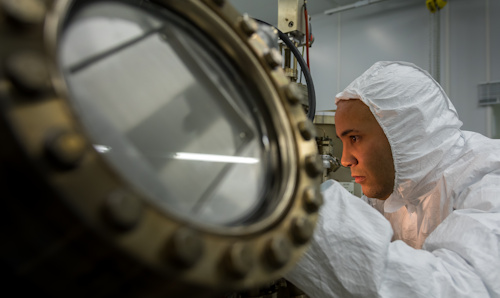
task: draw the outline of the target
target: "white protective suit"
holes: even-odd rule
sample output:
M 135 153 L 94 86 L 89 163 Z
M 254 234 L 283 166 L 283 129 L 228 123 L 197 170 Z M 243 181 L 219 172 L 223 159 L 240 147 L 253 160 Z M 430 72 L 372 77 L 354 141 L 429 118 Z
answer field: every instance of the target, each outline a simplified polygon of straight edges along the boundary
M 386 201 L 365 198 L 365 201 L 351 195 L 337 182 L 330 180 L 322 185 L 325 204 L 320 212 L 320 218 L 311 246 L 295 268 L 285 276 L 312 298 L 335 297 L 500 297 L 500 141 L 487 138 L 479 134 L 459 130 L 462 124 L 454 107 L 442 89 L 428 73 L 410 63 L 398 62 L 378 62 L 337 95 L 336 101 L 360 98 L 370 109 L 384 131 L 390 144 L 395 165 L 395 186 L 393 192 Z

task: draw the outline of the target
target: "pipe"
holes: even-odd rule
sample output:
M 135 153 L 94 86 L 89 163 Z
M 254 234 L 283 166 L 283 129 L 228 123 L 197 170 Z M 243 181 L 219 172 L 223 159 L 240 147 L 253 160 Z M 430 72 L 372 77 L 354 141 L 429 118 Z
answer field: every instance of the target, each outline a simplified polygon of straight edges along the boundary
M 309 109 L 307 114 L 307 118 L 313 122 L 315 116 L 316 110 L 316 97 L 314 85 L 312 79 L 312 77 L 306 62 L 299 51 L 295 46 L 290 40 L 288 36 L 277 28 L 264 21 L 254 18 L 254 20 L 262 24 L 273 27 L 277 30 L 279 38 L 287 45 L 294 55 L 301 66 L 301 70 L 305 77 L 307 83 L 308 97 Z
M 368 5 L 373 4 L 379 2 L 386 1 L 384 0 L 360 0 L 362 1 L 358 1 L 353 4 L 342 6 L 332 9 L 324 11 L 324 14 L 327 15 L 331 15 L 339 12 L 357 8 Z
M 307 118 L 313 121 L 315 116 L 316 108 L 316 99 L 315 90 L 311 74 L 307 65 L 297 48 L 296 48 L 287 35 L 278 29 L 277 30 L 280 38 L 290 49 L 297 59 L 301 67 L 301 70 L 304 74 L 307 84 L 308 95 L 309 109 L 307 114 Z

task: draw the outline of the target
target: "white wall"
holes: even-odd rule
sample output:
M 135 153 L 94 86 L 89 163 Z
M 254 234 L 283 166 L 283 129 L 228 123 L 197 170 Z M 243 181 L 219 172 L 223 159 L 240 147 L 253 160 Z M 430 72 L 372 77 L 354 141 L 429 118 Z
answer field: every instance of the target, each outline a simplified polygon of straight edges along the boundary
M 335 108 L 333 101 L 334 96 L 375 62 L 381 60 L 402 60 L 414 63 L 430 72 L 431 34 L 433 15 L 426 9 L 424 0 L 390 0 L 328 16 L 321 14 L 313 15 L 313 31 L 315 42 L 310 50 L 311 69 L 317 97 L 317 110 L 329 110 Z M 439 80 L 457 109 L 460 117 L 464 123 L 463 129 L 487 134 L 487 108 L 480 108 L 477 104 L 477 84 L 489 81 L 500 81 L 500 17 L 500 0 L 450 0 L 445 8 L 440 12 L 441 44 L 441 67 Z M 487 12 L 489 16 L 489 35 L 487 28 Z

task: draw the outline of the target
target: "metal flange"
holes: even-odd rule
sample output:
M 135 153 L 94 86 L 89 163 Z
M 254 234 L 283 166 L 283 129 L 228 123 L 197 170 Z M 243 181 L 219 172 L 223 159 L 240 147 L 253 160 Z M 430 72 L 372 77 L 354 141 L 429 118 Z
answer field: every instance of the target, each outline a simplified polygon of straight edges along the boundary
M 3 86 L 0 101 L 9 103 L 2 106 L 1 116 L 5 126 L 0 127 L 0 136 L 23 150 L 22 160 L 38 176 L 43 190 L 52 192 L 59 203 L 51 212 L 67 216 L 72 215 L 75 221 L 99 236 L 100 246 L 116 248 L 136 262 L 136 273 L 143 269 L 157 280 L 177 282 L 218 289 L 233 290 L 255 287 L 280 278 L 302 255 L 312 234 L 322 200 L 318 188 L 320 182 L 317 149 L 311 124 L 297 102 L 297 94 L 279 65 L 279 53 L 270 49 L 257 34 L 251 19 L 240 14 L 226 1 L 214 0 L 163 0 L 145 1 L 123 0 L 127 5 L 149 10 L 160 16 L 162 10 L 177 15 L 202 31 L 234 66 L 262 100 L 258 105 L 273 131 L 276 151 L 274 187 L 271 193 L 277 203 L 259 218 L 245 226 L 204 226 L 162 211 L 149 201 L 144 193 L 131 187 L 125 178 L 95 150 L 91 150 L 92 139 L 71 102 L 71 94 L 66 85 L 57 57 L 58 43 L 75 6 L 88 5 L 83 1 L 58 0 L 54 1 L 19 1 L 30 5 L 47 4 L 41 11 L 31 7 L 30 12 L 16 9 L 13 1 L 2 1 L 1 12 L 30 25 L 35 32 L 20 32 L 16 38 L 30 39 L 11 52 L 1 51 L 0 80 Z M 12 43 L 13 32 L 0 37 L 1 44 Z M 24 55 L 34 49 L 49 49 L 44 53 Z M 27 207 L 19 199 L 15 204 L 19 211 Z M 60 239 L 72 231 L 61 229 Z M 56 254 L 50 256 L 50 262 L 59 262 Z M 62 249 L 66 252 L 75 248 L 70 245 Z M 30 40 L 34 35 L 44 37 L 39 40 Z M 34 73 L 25 71 L 34 67 L 39 70 Z M 17 30 L 10 26 L 0 24 L 8 30 Z M 90 238 L 74 236 L 84 242 Z M 42 269 L 33 265 L 33 272 Z M 75 252 L 75 260 L 82 255 Z M 41 215 L 41 220 L 52 220 Z M 25 101 L 34 97 L 37 101 Z M 70 271 L 70 262 L 65 268 Z M 123 284 L 127 280 L 116 280 Z

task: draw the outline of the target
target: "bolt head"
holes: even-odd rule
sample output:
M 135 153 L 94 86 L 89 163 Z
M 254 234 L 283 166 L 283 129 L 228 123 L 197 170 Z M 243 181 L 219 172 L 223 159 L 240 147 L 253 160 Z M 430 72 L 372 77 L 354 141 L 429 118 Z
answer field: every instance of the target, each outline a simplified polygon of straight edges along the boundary
M 39 24 L 44 20 L 47 9 L 45 5 L 45 1 L 37 0 L 0 0 L 0 5 L 1 7 L 11 19 L 24 24 Z
M 300 103 L 302 99 L 302 93 L 300 89 L 296 84 L 292 83 L 288 84 L 285 90 L 285 93 L 289 102 L 294 105 Z
M 306 170 L 309 176 L 313 178 L 315 178 L 319 176 L 323 171 L 323 164 L 322 160 L 320 156 L 316 154 L 308 156 L 307 155 L 305 162 Z
M 303 244 L 307 242 L 312 236 L 314 231 L 314 226 L 312 222 L 306 217 L 297 217 L 299 218 L 295 218 L 292 222 L 291 231 L 292 237 L 295 243 L 298 244 Z
M 310 120 L 306 120 L 299 123 L 299 130 L 302 136 L 305 140 L 310 140 L 316 137 L 316 129 L 314 125 Z
M 313 187 L 309 187 L 305 189 L 303 196 L 304 206 L 307 211 L 311 213 L 312 212 L 317 212 L 323 203 L 323 198 L 321 193 L 318 188 Z
M 290 258 L 292 249 L 290 243 L 288 239 L 280 236 L 276 236 L 267 243 L 266 250 L 267 262 L 268 260 L 270 266 L 276 269 L 282 268 L 288 261 Z
M 192 267 L 202 257 L 203 251 L 203 243 L 201 237 L 194 231 L 188 228 L 181 228 L 175 232 L 169 242 L 167 251 L 169 255 L 170 260 L 178 267 L 186 269 Z
M 240 25 L 241 28 L 244 33 L 248 36 L 250 36 L 254 34 L 258 30 L 258 26 L 257 22 L 250 17 L 249 18 L 248 14 L 244 14 L 241 20 Z
M 268 52 L 265 53 L 264 57 L 269 66 L 273 69 L 281 65 L 282 63 L 282 57 L 280 52 L 275 48 L 271 48 Z
M 87 142 L 81 134 L 75 132 L 64 130 L 58 130 L 47 133 L 45 144 L 45 151 L 50 161 L 57 166 L 64 169 L 71 169 L 79 165 L 85 155 L 87 148 Z
M 135 227 L 141 218 L 143 206 L 139 199 L 131 195 L 124 191 L 115 191 L 109 195 L 106 199 L 104 208 L 105 215 L 108 221 L 115 227 L 121 230 L 129 230 Z
M 5 64 L 5 71 L 7 76 L 12 82 L 12 83 L 22 91 L 29 93 L 41 93 L 50 90 L 50 74 L 44 58 L 42 55 L 36 52 L 28 51 L 21 51 L 23 52 L 16 53 L 8 57 Z
M 249 271 L 253 268 L 254 263 L 254 259 L 251 251 L 248 245 L 240 243 L 235 243 L 229 248 L 225 254 L 224 259 L 224 267 L 231 276 L 235 278 L 242 278 L 247 275 Z

